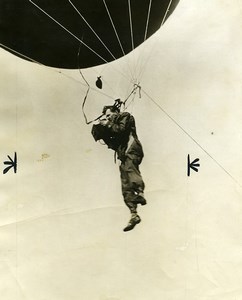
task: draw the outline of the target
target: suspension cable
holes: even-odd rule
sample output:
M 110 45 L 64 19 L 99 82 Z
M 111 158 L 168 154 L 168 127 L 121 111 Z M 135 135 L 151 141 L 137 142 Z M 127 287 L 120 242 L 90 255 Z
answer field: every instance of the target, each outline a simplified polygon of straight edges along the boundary
M 117 39 L 120 46 L 122 52 L 125 57 L 126 53 L 125 53 L 121 42 L 115 26 L 110 13 L 105 0 L 103 0 L 104 5 L 107 13 L 109 17 L 111 23 Z
M 125 100 L 124 102 L 123 100 L 123 105 L 125 105 L 125 104 L 131 96 L 131 95 L 136 93 L 137 89 L 139 93 L 139 98 L 141 98 L 141 86 L 139 84 L 138 82 L 138 84 L 134 84 L 133 87 L 132 91 L 130 93 Z
M 133 31 L 132 16 L 131 7 L 130 0 L 128 0 L 129 15 L 130 31 L 131 39 L 132 47 L 132 51 L 134 48 L 134 42 Z
M 141 67 L 140 70 L 138 77 L 140 79 L 142 78 L 144 71 L 145 68 L 147 64 L 151 57 L 154 50 L 154 47 L 153 47 L 150 54 L 144 62 Z M 163 26 L 170 8 L 173 1 L 174 0 L 170 0 L 169 2 L 166 10 L 162 20 L 161 27 Z M 150 4 L 149 11 L 150 9 L 152 0 L 150 0 Z M 149 19 L 150 17 L 150 11 L 149 13 Z M 147 31 L 148 29 L 148 24 L 147 26 Z M 147 36 L 145 36 L 146 38 L 147 40 Z M 148 17 L 147 20 L 148 22 Z M 147 32 L 146 33 L 147 35 Z
M 119 36 L 118 33 L 118 32 L 114 23 L 109 9 L 107 5 L 106 0 L 103 0 L 103 3 L 105 7 L 107 13 L 113 29 L 119 45 L 123 54 L 124 57 L 127 53 L 125 53 L 124 49 Z M 129 71 L 132 79 L 134 78 L 134 76 L 130 66 L 129 67 L 129 63 L 128 65 L 127 63 Z M 127 61 L 129 61 L 129 59 L 127 56 Z
M 51 19 L 57 24 L 60 26 L 67 32 L 80 42 L 87 48 L 102 60 L 102 61 L 106 63 L 109 62 L 105 59 L 94 50 L 90 47 L 84 42 L 80 39 L 74 34 L 70 31 L 64 26 L 60 23 L 54 18 L 50 15 L 44 10 L 31 0 L 28 1 L 31 3 L 46 15 Z
M 86 87 L 86 84 L 85 84 L 73 77 L 68 75 L 62 71 L 54 69 L 54 68 L 44 65 L 44 64 L 37 61 L 31 58 L 30 57 L 20 53 L 18 51 L 14 50 L 13 49 L 9 47 L 4 45 L 5 44 L 0 43 L 0 45 L 2 48 L 14 53 L 20 57 L 22 57 L 26 59 L 31 62 L 33 62 L 54 72 L 62 75 L 67 78 L 80 84 Z M 107 97 L 111 99 L 113 99 L 113 97 L 112 96 L 105 93 L 90 86 L 90 89 L 97 93 L 98 93 Z
M 102 44 L 112 57 L 115 61 L 117 59 L 110 50 L 99 36 L 92 27 L 87 21 L 81 13 L 73 3 L 71 0 L 68 0 L 69 2 L 79 15 L 86 24 L 94 34 L 97 38 Z
M 144 42 L 147 38 L 148 26 L 149 26 L 150 14 L 151 10 L 152 0 L 150 0 L 149 3 L 148 11 L 146 25 L 144 37 Z
M 163 109 L 161 105 L 152 98 L 147 92 L 143 90 L 143 92 L 148 98 L 150 100 L 165 114 L 168 118 L 190 138 L 200 149 L 214 161 L 216 165 L 224 171 L 235 183 L 241 187 L 242 187 L 242 186 L 238 181 L 238 180 L 233 177 L 212 155 L 201 145 L 180 125 L 174 118 Z
M 166 17 L 169 11 L 171 5 L 173 1 L 174 0 L 170 0 L 170 1 L 167 8 L 166 12 L 163 18 L 161 26 L 163 26 L 164 23 L 166 19 Z
M 27 0 L 30 2 L 46 15 L 51 19 L 63 29 L 66 31 L 81 43 L 91 51 L 95 54 L 105 63 L 109 63 L 108 61 L 101 56 L 94 50 L 86 44 L 79 38 L 75 35 L 59 22 L 56 20 L 45 11 L 36 4 L 31 0 Z M 112 66 L 115 70 L 121 74 L 127 81 L 130 81 L 124 73 L 119 70 L 118 70 L 113 66 Z M 102 0 L 104 1 L 106 0 Z

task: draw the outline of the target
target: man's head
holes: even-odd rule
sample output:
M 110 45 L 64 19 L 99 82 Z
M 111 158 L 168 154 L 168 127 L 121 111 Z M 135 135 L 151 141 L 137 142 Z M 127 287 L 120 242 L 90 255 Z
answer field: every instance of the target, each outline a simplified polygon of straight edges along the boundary
M 105 115 L 108 120 L 119 113 L 120 111 L 120 109 L 118 107 L 114 106 L 104 106 L 102 113 Z

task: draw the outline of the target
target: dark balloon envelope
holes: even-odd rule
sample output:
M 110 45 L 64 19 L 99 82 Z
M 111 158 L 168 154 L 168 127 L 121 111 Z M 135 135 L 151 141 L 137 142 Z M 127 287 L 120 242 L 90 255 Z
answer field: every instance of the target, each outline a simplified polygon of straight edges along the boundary
M 48 66 L 72 69 L 91 67 L 112 61 L 125 55 L 144 42 L 144 40 L 156 32 L 167 19 L 174 10 L 179 0 L 71 0 L 0 0 L 0 43 L 3 48 L 25 59 L 29 59 Z

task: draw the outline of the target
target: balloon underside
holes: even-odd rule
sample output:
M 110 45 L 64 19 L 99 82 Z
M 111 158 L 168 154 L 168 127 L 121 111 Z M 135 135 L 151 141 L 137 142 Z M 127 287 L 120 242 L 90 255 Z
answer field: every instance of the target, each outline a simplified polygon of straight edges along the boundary
M 0 42 L 2 47 L 6 50 L 25 59 L 53 67 L 70 69 L 85 68 L 107 63 L 119 58 L 125 55 L 141 44 L 148 38 L 158 30 L 171 14 L 174 10 L 179 0 L 103 0 L 88 0 L 90 1 L 76 0 L 71 1 L 63 0 L 0 0 Z

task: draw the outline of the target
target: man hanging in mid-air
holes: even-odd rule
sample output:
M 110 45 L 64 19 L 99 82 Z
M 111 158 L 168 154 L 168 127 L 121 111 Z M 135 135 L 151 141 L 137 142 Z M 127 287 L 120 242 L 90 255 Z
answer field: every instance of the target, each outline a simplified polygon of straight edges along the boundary
M 137 213 L 137 204 L 145 205 L 146 201 L 144 197 L 144 187 L 145 187 L 139 168 L 139 166 L 144 156 L 142 146 L 137 135 L 134 117 L 129 112 L 121 112 L 117 105 L 112 106 L 105 106 L 103 109 L 103 116 L 105 117 L 100 120 L 98 125 L 93 126 L 92 134 L 96 140 L 102 139 L 111 149 L 115 150 L 117 157 L 121 162 L 120 167 L 120 171 L 122 190 L 125 204 L 127 205 L 131 213 L 131 218 L 128 224 L 124 229 L 125 232 L 131 230 L 142 221 Z

